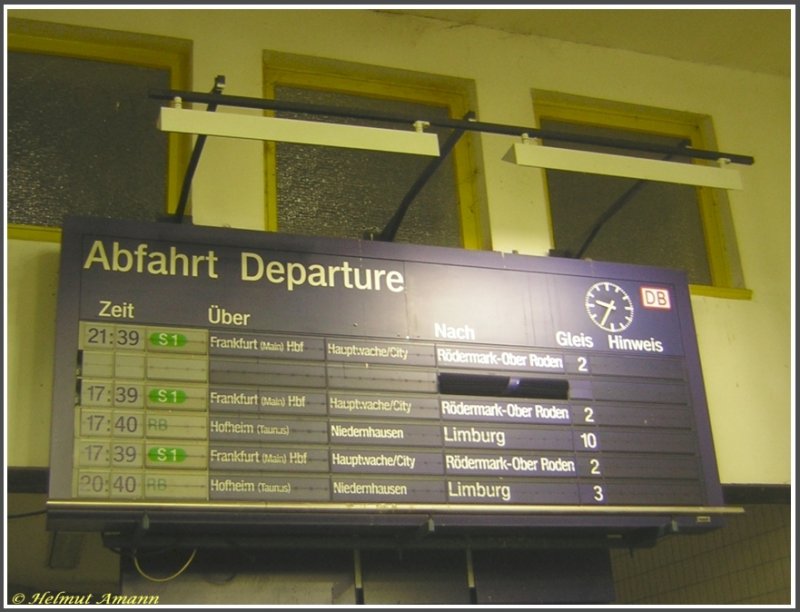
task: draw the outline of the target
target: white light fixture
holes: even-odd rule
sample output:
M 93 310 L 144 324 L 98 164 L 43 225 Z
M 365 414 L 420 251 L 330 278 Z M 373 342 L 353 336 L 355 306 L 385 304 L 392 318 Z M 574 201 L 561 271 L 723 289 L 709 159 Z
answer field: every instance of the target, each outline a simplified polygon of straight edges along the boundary
M 515 143 L 503 159 L 510 162 L 526 166 L 639 179 L 738 190 L 742 189 L 741 176 L 737 170 L 729 168 L 649 159 L 544 146 L 535 142 L 526 140 L 521 143 Z
M 439 143 L 437 135 L 422 132 L 423 123 L 417 122 L 415 131 L 408 131 L 259 116 L 227 113 L 212 112 L 166 107 L 161 107 L 158 128 L 163 131 L 256 140 L 264 140 L 326 146 L 372 150 L 433 156 L 439 156 Z

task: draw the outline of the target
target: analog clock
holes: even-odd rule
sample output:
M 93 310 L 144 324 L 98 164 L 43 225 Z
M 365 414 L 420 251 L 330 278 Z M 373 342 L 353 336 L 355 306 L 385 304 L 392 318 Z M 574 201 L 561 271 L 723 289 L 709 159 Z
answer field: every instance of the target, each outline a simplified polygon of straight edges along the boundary
M 606 281 L 602 281 L 594 284 L 587 292 L 585 298 L 585 304 L 588 315 L 597 326 L 609 332 L 620 332 L 629 327 L 633 320 L 634 308 L 630 297 L 621 287 L 614 283 Z

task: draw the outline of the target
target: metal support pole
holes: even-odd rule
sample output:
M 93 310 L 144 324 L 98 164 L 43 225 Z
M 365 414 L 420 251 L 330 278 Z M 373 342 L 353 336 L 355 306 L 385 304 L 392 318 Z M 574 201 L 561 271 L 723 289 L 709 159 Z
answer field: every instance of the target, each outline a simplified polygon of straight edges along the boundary
M 195 172 L 207 137 L 206 135 L 200 133 L 197 137 L 187 169 L 185 173 L 180 196 L 174 219 L 175 223 L 182 223 L 185 213 L 192 181 Z M 217 75 L 212 90 L 213 95 L 220 95 L 225 85 L 225 79 L 224 75 Z M 215 112 L 219 103 L 213 102 L 209 102 L 206 111 L 211 112 Z M 175 96 L 171 99 L 180 98 L 181 102 L 190 101 L 180 96 Z
M 638 142 L 620 139 L 611 139 L 564 133 L 525 126 L 519 126 L 436 117 L 426 117 L 395 115 L 374 111 L 347 109 L 337 107 L 255 98 L 185 91 L 152 89 L 149 93 L 150 97 L 156 99 L 169 100 L 179 97 L 188 102 L 205 103 L 209 105 L 221 105 L 268 110 L 288 111 L 314 115 L 323 115 L 375 120 L 412 125 L 419 121 L 429 122 L 430 126 L 515 136 L 526 134 L 531 138 L 537 138 L 610 147 L 635 151 L 677 155 L 691 158 L 711 160 L 727 160 L 733 163 L 752 165 L 755 159 L 750 156 L 714 151 Z
M 440 155 L 431 159 L 421 174 L 403 198 L 398 209 L 381 232 L 374 239 L 381 241 L 393 241 L 407 211 L 413 201 L 453 149 L 464 132 L 464 129 L 454 129 L 440 149 Z M 466 121 L 475 114 L 470 110 L 464 117 Z
M 598 218 L 590 229 L 581 245 L 573 257 L 577 259 L 582 259 L 586 251 L 604 225 L 626 205 L 647 183 L 647 181 L 640 180 L 635 183 L 625 192 L 605 211 Z M 669 161 L 674 155 L 668 155 L 663 158 L 663 161 Z M 684 140 L 679 146 L 688 146 L 688 141 Z

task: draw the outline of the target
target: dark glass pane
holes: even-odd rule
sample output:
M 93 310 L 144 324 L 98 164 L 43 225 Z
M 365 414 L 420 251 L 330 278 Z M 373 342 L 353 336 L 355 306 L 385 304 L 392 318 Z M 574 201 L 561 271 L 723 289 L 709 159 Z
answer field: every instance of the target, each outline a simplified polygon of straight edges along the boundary
M 144 220 L 154 220 L 166 213 L 167 136 L 156 128 L 160 102 L 147 97 L 150 88 L 170 88 L 168 70 L 48 55 L 11 52 L 8 56 L 7 94 L 8 110 L 8 222 L 58 228 L 66 214 L 76 214 Z
M 711 284 L 704 234 L 699 209 L 697 189 L 691 186 L 555 170 L 546 171 L 556 250 L 593 259 L 684 269 L 692 283 Z M 544 119 L 540 125 L 544 129 L 677 146 L 681 139 L 603 128 L 594 128 Z M 544 143 L 569 148 L 639 156 L 654 159 L 667 159 L 667 155 L 659 153 L 635 153 L 619 149 L 552 141 Z M 686 158 L 671 157 L 669 161 L 688 162 Z
M 425 156 L 339 148 L 278 143 L 276 147 L 278 228 L 282 232 L 315 235 L 362 238 L 368 230 L 382 230 L 398 208 L 406 194 L 432 158 Z M 460 218 L 454 164 L 447 160 L 434 174 L 410 206 L 396 236 L 396 241 L 445 246 L 461 246 Z M 446 109 L 424 105 L 291 87 L 276 87 L 276 98 L 280 100 L 354 109 L 378 110 L 394 115 L 447 116 Z M 412 125 L 379 122 L 372 120 L 314 116 L 282 112 L 277 116 L 307 120 L 318 120 L 393 129 L 413 129 Z M 447 138 L 449 130 L 437 130 L 431 127 L 425 132 L 438 133 L 440 144 Z

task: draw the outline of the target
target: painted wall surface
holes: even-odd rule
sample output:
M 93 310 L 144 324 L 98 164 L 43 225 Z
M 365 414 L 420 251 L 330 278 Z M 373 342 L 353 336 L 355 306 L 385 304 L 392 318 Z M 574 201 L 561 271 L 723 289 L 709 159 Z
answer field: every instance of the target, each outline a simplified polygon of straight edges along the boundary
M 532 89 L 540 89 L 709 115 L 713 120 L 719 150 L 753 155 L 756 164 L 741 168 L 745 190 L 728 194 L 746 283 L 753 295 L 751 301 L 694 296 L 693 304 L 721 480 L 725 484 L 788 484 L 791 479 L 792 417 L 791 324 L 792 234 L 791 202 L 790 79 L 554 40 L 364 10 L 233 10 L 11 10 L 10 16 L 193 40 L 193 83 L 196 91 L 208 91 L 218 73 L 227 76 L 226 94 L 262 97 L 262 55 L 265 49 L 468 79 L 474 83 L 479 121 L 533 126 Z M 13 240 L 8 242 L 8 464 L 12 466 L 46 466 L 48 461 L 50 390 L 55 299 L 57 245 Z M 494 250 L 545 256 L 552 245 L 542 173 L 501 161 L 514 139 L 504 136 L 474 135 Z M 265 228 L 263 145 L 257 142 L 210 138 L 191 189 L 195 224 L 253 229 Z

